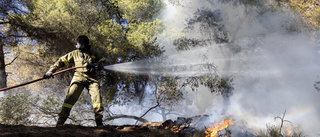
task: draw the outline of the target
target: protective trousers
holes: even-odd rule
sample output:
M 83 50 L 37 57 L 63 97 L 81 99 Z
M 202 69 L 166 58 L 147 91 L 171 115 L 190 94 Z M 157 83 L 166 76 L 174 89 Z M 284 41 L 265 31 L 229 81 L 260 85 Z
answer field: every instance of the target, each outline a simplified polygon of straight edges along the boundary
M 92 100 L 92 105 L 94 110 L 96 123 L 98 127 L 99 126 L 102 125 L 102 121 L 103 115 L 102 117 L 103 110 L 102 101 L 99 86 L 97 82 L 84 79 L 84 78 L 74 76 L 73 78 L 69 88 L 67 90 L 67 94 L 64 101 L 61 112 L 59 114 L 59 118 L 57 124 L 58 125 L 63 125 L 64 123 L 67 119 L 73 106 L 76 102 L 80 96 L 85 86 L 88 90 Z

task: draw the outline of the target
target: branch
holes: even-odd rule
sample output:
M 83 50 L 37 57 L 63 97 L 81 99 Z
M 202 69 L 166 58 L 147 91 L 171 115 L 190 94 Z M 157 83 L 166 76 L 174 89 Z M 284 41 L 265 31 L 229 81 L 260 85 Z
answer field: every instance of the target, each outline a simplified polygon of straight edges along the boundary
M 139 117 L 141 118 L 145 116 L 148 112 L 157 107 L 161 105 L 158 103 L 156 103 L 158 104 L 150 108 L 141 116 Z
M 1 21 L 0 24 L 9 24 L 11 22 L 7 21 Z
M 286 113 L 286 109 L 282 117 L 279 116 L 274 118 L 276 120 L 278 118 L 281 120 L 280 131 L 279 131 L 281 135 L 282 137 L 283 135 L 281 133 L 281 132 L 284 122 L 287 122 L 292 123 L 289 121 L 284 119 Z
M 139 117 L 141 118 L 145 116 L 148 112 L 157 107 L 160 106 L 159 99 L 157 95 L 158 87 L 157 85 L 155 91 L 155 96 L 157 103 L 158 104 L 150 108 L 141 116 Z
M 6 66 L 10 65 L 17 59 L 19 55 L 15 57 L 10 63 L 4 65 Z
M 157 105 L 154 106 L 150 108 L 141 116 L 139 117 L 142 118 L 143 117 L 149 112 L 153 109 L 159 107 L 157 106 L 161 106 L 160 105 L 157 95 L 158 86 L 156 86 L 155 92 L 155 96 L 157 101 Z M 136 123 L 137 125 L 138 120 Z
M 17 35 L 9 35 L 6 37 L 14 37 L 19 38 L 17 37 L 22 38 L 26 38 L 30 36 Z
M 11 37 L 18 38 L 29 38 L 29 36 L 21 35 L 8 35 L 0 37 L 0 39 L 6 39 Z M 1 21 L 0 23 L 1 25 Z
M 116 119 L 123 118 L 129 118 L 134 119 L 143 123 L 145 123 L 149 121 L 145 119 L 140 117 L 127 115 L 116 115 L 118 116 L 114 116 L 106 119 L 104 120 L 109 121 Z

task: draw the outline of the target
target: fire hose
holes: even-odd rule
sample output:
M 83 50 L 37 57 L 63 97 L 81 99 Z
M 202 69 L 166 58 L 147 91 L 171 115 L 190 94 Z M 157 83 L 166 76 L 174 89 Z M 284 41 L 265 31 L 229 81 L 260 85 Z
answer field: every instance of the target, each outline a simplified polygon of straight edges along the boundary
M 42 79 L 46 79 L 43 77 L 41 78 L 39 78 L 28 82 L 13 86 L 0 89 L 0 91 L 3 91 L 8 90 L 14 88 L 15 88 L 26 85 L 39 81 L 44 80 Z M 86 66 L 82 66 L 80 67 L 73 67 L 69 68 L 56 72 L 52 74 L 52 76 L 57 75 L 64 72 L 78 68 L 83 68 Z
M 13 86 L 0 89 L 0 91 L 3 91 L 8 90 L 14 88 L 15 88 L 26 85 L 39 81 L 44 80 L 42 79 L 46 79 L 43 77 L 35 80 L 33 80 L 28 82 Z M 73 67 L 69 68 L 53 73 L 52 76 L 65 72 L 71 70 L 78 68 L 84 68 L 87 66 L 82 66 L 78 67 Z M 106 66 L 95 66 L 96 68 L 102 70 L 100 69 L 105 69 Z M 101 59 L 100 59 L 97 63 L 105 61 L 107 60 L 104 58 L 103 58 Z M 87 63 L 89 61 L 87 61 L 84 59 Z

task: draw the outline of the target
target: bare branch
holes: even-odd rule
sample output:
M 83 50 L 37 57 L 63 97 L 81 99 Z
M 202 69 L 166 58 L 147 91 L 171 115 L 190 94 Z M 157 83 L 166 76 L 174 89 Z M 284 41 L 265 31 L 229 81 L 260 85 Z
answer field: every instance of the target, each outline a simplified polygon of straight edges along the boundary
M 7 21 L 0 21 L 0 24 L 9 24 L 11 22 Z
M 21 38 L 26 38 L 30 36 L 20 35 L 7 35 L 5 36 L 0 37 L 0 39 L 5 39 L 10 37 Z M 0 23 L 1 25 L 1 21 Z
M 9 35 L 6 37 L 11 37 L 22 38 L 26 38 L 30 36 L 18 35 Z
M 281 120 L 280 131 L 279 131 L 281 135 L 282 137 L 283 135 L 281 133 L 281 132 L 284 122 L 287 122 L 292 123 L 289 121 L 284 119 L 286 113 L 286 109 L 282 117 L 279 116 L 274 118 L 276 120 L 278 118 Z
M 156 86 L 156 88 L 154 92 L 155 94 L 155 96 L 157 103 L 156 105 L 150 108 L 141 116 L 139 117 L 142 118 L 143 117 L 153 109 L 154 109 L 160 106 L 160 104 L 158 96 L 157 97 L 158 86 Z M 137 120 L 136 124 L 138 122 Z
M 117 115 L 119 116 L 115 116 L 105 119 L 106 121 L 110 121 L 115 119 L 124 118 L 129 118 L 134 119 L 138 121 L 143 122 L 144 123 L 149 121 L 145 119 L 140 117 L 127 115 Z
M 157 107 L 161 105 L 158 103 L 156 103 L 158 104 L 150 108 L 141 116 L 139 117 L 141 118 L 145 116 L 148 112 Z
M 17 59 L 19 55 L 15 57 L 10 63 L 4 65 L 6 66 L 10 65 Z

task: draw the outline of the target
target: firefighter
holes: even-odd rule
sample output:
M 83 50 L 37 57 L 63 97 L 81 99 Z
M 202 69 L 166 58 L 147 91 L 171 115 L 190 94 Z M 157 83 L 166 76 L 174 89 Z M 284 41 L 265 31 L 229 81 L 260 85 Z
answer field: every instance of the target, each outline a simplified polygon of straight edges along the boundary
M 102 118 L 103 118 L 102 114 L 103 112 L 102 99 L 98 82 L 97 73 L 97 68 L 98 64 L 96 63 L 101 63 L 105 58 L 99 58 L 99 55 L 92 51 L 90 46 L 88 37 L 84 35 L 80 35 L 77 39 L 76 49 L 61 57 L 55 62 L 45 74 L 44 77 L 48 79 L 52 77 L 54 72 L 58 69 L 64 66 L 69 66 L 67 65 L 72 64 L 76 67 L 82 67 L 82 68 L 76 68 L 71 82 L 66 92 L 66 96 L 63 104 L 62 109 L 58 116 L 59 116 L 56 127 L 62 126 L 65 122 L 70 114 L 71 109 L 78 99 L 82 92 L 85 87 L 88 90 L 92 100 L 92 105 L 94 110 L 95 116 L 95 120 L 97 127 L 103 127 Z M 83 67 L 82 66 L 87 66 Z

